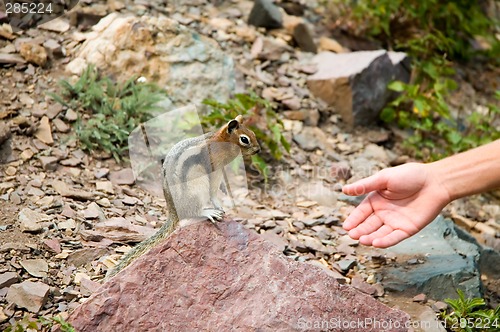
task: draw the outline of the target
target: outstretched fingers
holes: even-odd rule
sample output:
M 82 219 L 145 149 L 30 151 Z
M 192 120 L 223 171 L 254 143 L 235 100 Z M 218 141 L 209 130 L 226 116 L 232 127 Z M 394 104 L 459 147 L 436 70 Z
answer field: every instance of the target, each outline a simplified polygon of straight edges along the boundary
M 386 189 L 388 180 L 383 170 L 378 173 L 350 184 L 343 186 L 342 190 L 344 194 L 355 196 L 366 194 L 373 191 L 382 190 Z
M 383 226 L 383 221 L 374 214 L 372 214 L 368 217 L 364 220 L 364 221 L 354 228 L 349 231 L 349 236 L 354 239 L 360 239 L 360 237 L 368 235 L 375 232 L 381 227 Z
M 375 238 L 371 241 L 372 246 L 379 248 L 387 248 L 396 244 L 410 237 L 411 235 L 406 232 L 402 230 L 397 229 L 381 237 Z
M 349 231 L 355 228 L 360 224 L 364 222 L 374 211 L 372 206 L 368 198 L 365 198 L 350 214 L 346 219 L 343 224 L 343 228 L 348 231 Z

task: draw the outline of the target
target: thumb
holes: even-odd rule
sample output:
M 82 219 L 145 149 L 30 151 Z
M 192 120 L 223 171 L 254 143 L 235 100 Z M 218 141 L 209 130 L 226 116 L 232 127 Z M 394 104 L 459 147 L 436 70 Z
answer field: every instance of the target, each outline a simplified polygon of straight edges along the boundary
M 388 180 L 383 171 L 376 174 L 366 178 L 357 181 L 351 184 L 343 186 L 342 190 L 344 194 L 353 196 L 357 196 L 369 193 L 369 192 L 373 191 L 386 189 Z

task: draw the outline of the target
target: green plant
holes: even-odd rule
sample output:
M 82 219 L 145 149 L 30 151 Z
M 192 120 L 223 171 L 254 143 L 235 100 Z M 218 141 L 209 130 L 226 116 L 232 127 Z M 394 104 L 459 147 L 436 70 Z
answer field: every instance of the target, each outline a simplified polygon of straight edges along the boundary
M 350 27 L 350 33 L 362 36 L 368 36 L 379 41 L 384 47 L 407 52 L 412 59 L 413 70 L 412 81 L 408 84 L 401 82 L 392 82 L 388 88 L 401 94 L 382 111 L 381 118 L 385 122 L 397 124 L 412 131 L 413 135 L 406 140 L 405 145 L 417 157 L 425 159 L 436 159 L 452 153 L 465 150 L 495 139 L 499 137 L 499 129 L 496 122 L 498 118 L 498 109 L 490 105 L 488 113 L 460 118 L 460 114 L 452 114 L 447 102 L 448 94 L 458 86 L 454 78 L 456 62 L 469 60 L 480 52 L 471 47 L 471 39 L 481 38 L 489 43 L 491 49 L 480 51 L 494 63 L 498 63 L 499 43 L 493 32 L 496 23 L 486 17 L 477 1 L 460 0 L 456 1 L 426 0 L 422 1 L 410 0 L 380 0 L 376 1 L 360 0 L 354 2 L 349 0 L 338 0 L 334 2 L 343 5 L 343 14 L 339 24 Z
M 83 148 L 89 151 L 103 151 L 111 155 L 118 161 L 122 159 L 124 154 L 127 150 L 128 135 L 135 127 L 151 118 L 154 111 L 158 110 L 157 103 L 165 98 L 166 94 L 156 84 L 146 83 L 138 83 L 134 77 L 121 84 L 117 84 L 109 78 L 101 75 L 91 64 L 82 74 L 76 83 L 72 84 L 66 80 L 60 81 L 61 95 L 51 94 L 54 99 L 67 107 L 78 111 L 78 119 L 75 123 L 75 133 Z
M 284 150 L 290 152 L 290 144 L 282 134 L 283 124 L 272 104 L 268 101 L 259 97 L 254 93 L 248 94 L 236 94 L 233 99 L 229 99 L 226 103 L 221 103 L 214 100 L 204 100 L 203 103 L 211 107 L 211 111 L 202 117 L 202 124 L 205 128 L 212 129 L 220 127 L 232 119 L 239 114 L 250 117 L 249 124 L 250 128 L 254 131 L 259 142 L 267 151 L 271 157 L 277 160 L 281 159 Z M 267 183 L 269 172 L 266 160 L 257 154 L 252 157 L 252 163 L 261 173 L 264 177 L 265 182 Z
M 47 332 L 52 330 L 55 325 L 59 325 L 60 331 L 63 332 L 75 332 L 75 330 L 70 323 L 66 322 L 65 319 L 60 316 L 52 317 L 47 317 L 41 316 L 37 319 L 31 318 L 26 315 L 21 320 L 17 321 L 6 328 L 3 332 L 27 332 L 34 331 Z
M 445 302 L 448 303 L 451 308 L 451 312 L 443 311 L 439 314 L 444 323 L 445 327 L 452 331 L 462 332 L 463 331 L 469 332 L 492 331 L 490 332 L 500 331 L 500 305 L 495 309 L 486 309 L 484 299 L 480 298 L 466 299 L 464 293 L 458 289 L 458 299 L 446 299 Z

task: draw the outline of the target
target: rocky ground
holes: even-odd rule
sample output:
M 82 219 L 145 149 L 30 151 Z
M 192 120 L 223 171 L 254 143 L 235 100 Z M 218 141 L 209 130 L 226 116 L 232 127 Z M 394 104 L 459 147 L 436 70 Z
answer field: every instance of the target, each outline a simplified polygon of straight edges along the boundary
M 424 302 L 438 310 L 442 303 L 420 297 L 395 300 L 384 291 L 381 269 L 398 261 L 394 255 L 358 246 L 340 226 L 359 200 L 343 196 L 339 191 L 343 183 L 361 178 L 384 168 L 412 160 L 397 147 L 403 133 L 394 128 L 366 127 L 350 131 L 331 107 L 313 96 L 306 85 L 308 77 L 317 70 L 311 63 L 312 53 L 304 52 L 311 45 L 287 29 L 267 30 L 248 25 L 246 21 L 253 4 L 249 1 L 228 1 L 212 5 L 192 0 L 188 6 L 175 1 L 166 6 L 159 1 L 84 1 L 64 19 L 50 22 L 44 27 L 13 34 L 5 25 L 0 27 L 0 139 L 2 144 L 0 174 L 0 328 L 26 314 L 50 316 L 60 314 L 64 317 L 96 290 L 105 272 L 135 243 L 150 235 L 166 220 L 163 200 L 136 185 L 129 165 L 81 151 L 75 140 L 72 127 L 77 113 L 54 102 L 47 92 L 58 92 L 57 80 L 71 76 L 64 68 L 77 54 L 85 38 L 83 34 L 107 14 L 114 12 L 156 16 L 165 15 L 218 42 L 222 50 L 234 59 L 237 91 L 254 91 L 265 98 L 276 102 L 284 120 L 286 137 L 292 142 L 292 151 L 282 162 L 274 164 L 272 184 L 266 190 L 258 176 L 250 185 L 250 195 L 232 216 L 276 243 L 284 246 L 287 255 L 301 261 L 309 261 L 330 270 L 341 283 L 347 283 L 381 300 L 405 308 Z M 499 249 L 500 213 L 497 196 L 485 195 L 453 202 L 444 213 L 471 231 L 480 243 Z M 347 48 L 326 37 L 328 32 L 321 23 L 321 16 L 312 3 L 289 2 L 287 10 L 316 24 L 312 34 L 320 49 L 346 53 Z M 470 102 L 472 107 L 484 101 L 481 85 L 464 81 L 454 99 Z M 490 290 L 486 294 L 492 305 L 498 304 L 499 280 L 483 280 Z M 499 74 L 485 72 L 482 76 L 489 77 Z

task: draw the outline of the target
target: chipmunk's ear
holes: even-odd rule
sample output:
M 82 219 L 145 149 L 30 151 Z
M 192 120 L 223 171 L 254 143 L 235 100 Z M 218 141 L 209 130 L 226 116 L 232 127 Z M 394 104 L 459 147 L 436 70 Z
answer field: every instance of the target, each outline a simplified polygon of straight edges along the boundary
M 239 128 L 240 125 L 243 121 L 243 119 L 241 115 L 238 115 L 235 119 L 231 120 L 227 125 L 227 132 L 230 134 L 235 130 Z

